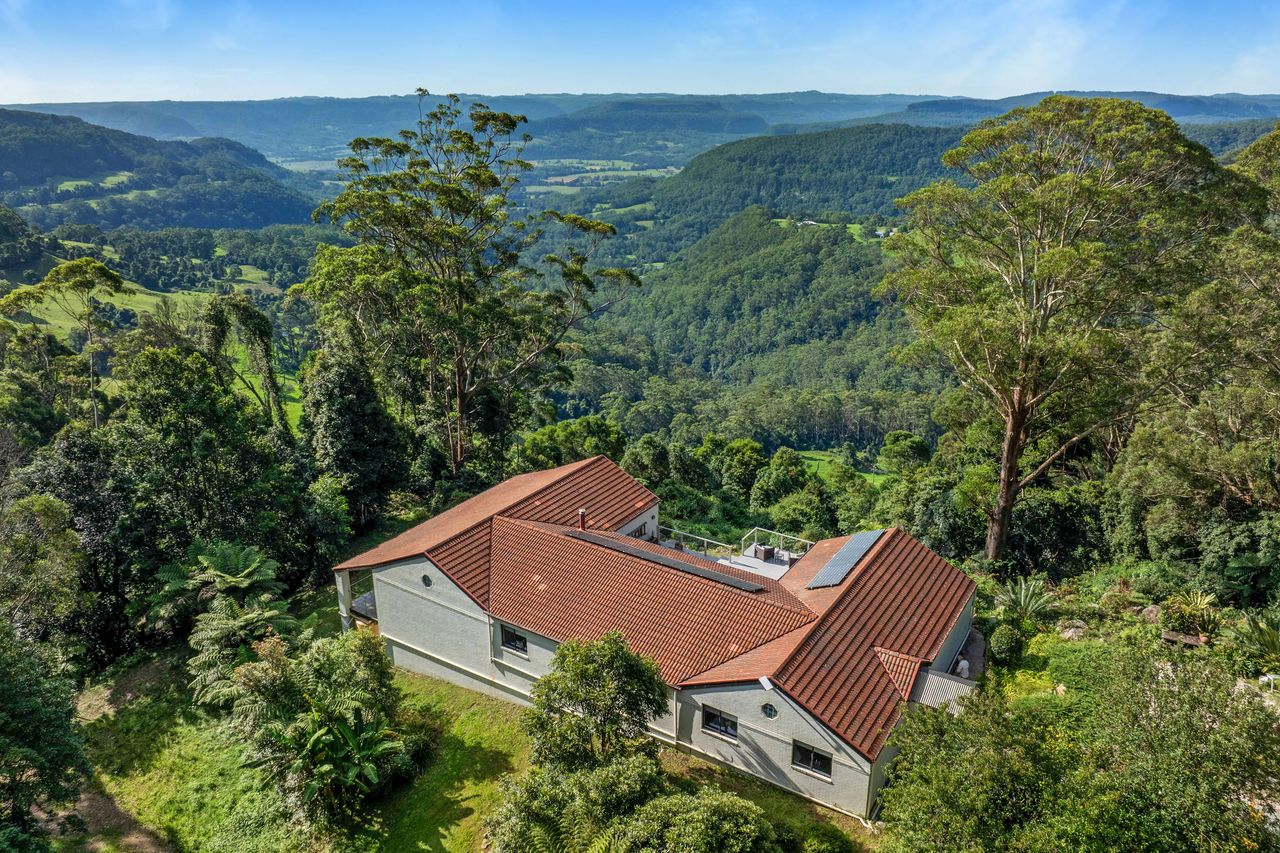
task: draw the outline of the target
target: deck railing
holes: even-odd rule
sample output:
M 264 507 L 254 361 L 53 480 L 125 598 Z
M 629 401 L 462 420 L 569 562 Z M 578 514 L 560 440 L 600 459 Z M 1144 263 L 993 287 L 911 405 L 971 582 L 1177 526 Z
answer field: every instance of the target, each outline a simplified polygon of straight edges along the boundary
M 658 529 L 660 539 L 671 541 L 679 548 L 683 550 L 691 550 L 714 557 L 731 557 L 735 555 L 735 548 L 731 545 L 674 528 L 659 525 Z
M 784 551 L 797 556 L 804 554 L 816 543 L 804 538 L 760 527 L 755 527 L 740 539 L 740 553 L 747 554 L 754 554 L 756 544 L 772 545 L 780 551 Z

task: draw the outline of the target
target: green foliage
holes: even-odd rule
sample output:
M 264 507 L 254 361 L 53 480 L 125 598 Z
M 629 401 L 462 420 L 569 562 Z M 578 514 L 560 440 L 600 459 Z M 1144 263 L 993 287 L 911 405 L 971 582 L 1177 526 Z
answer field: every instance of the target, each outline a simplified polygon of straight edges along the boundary
M 186 626 L 195 613 L 207 608 L 212 600 L 221 595 L 230 597 L 241 604 L 254 600 L 278 598 L 283 588 L 278 579 L 279 564 L 257 548 L 232 542 L 217 541 L 210 543 L 199 542 L 192 545 L 184 562 L 168 568 L 157 576 L 165 585 L 154 595 L 151 615 L 161 627 Z
M 1280 612 L 1273 611 L 1256 614 L 1247 614 L 1235 632 L 1235 641 L 1253 661 L 1255 661 L 1264 673 L 1273 674 L 1280 674 Z
M 588 253 L 576 247 L 545 256 L 535 289 L 530 279 L 534 272 L 520 257 L 540 234 L 540 221 L 516 215 L 510 196 L 528 163 L 519 158 L 523 138 L 516 135 L 524 118 L 473 104 L 467 112 L 470 128 L 463 128 L 460 100 L 453 95 L 396 138 L 357 138 L 340 164 L 347 182 L 342 192 L 316 212 L 341 226 L 358 244 L 350 248 L 320 247 L 311 277 L 297 291 L 317 305 L 321 325 L 337 344 L 352 351 L 381 353 L 371 368 L 385 394 L 430 430 L 438 447 L 446 449 L 455 474 L 471 455 L 478 438 L 505 441 L 528 397 L 557 378 L 566 334 L 588 316 L 612 299 L 639 279 L 619 267 L 589 269 Z M 592 243 L 614 232 L 613 226 L 548 210 L 540 219 Z
M 1217 600 L 1215 595 L 1198 590 L 1183 590 L 1165 600 L 1161 606 L 1161 622 L 1166 628 L 1186 634 L 1211 636 L 1216 634 L 1221 621 L 1216 606 Z
M 1021 492 L 1087 437 L 1127 419 L 1163 385 L 1149 373 L 1161 328 L 1148 318 L 1171 313 L 1195 287 L 1210 258 L 1214 238 L 1261 214 L 1258 189 L 1220 168 L 1205 149 L 1188 142 L 1168 116 L 1130 101 L 1055 96 L 983 122 L 942 159 L 974 182 L 972 189 L 944 180 L 900 201 L 910 211 L 912 230 L 888 241 L 904 265 L 886 281 L 886 289 L 901 296 L 925 343 L 950 360 L 965 388 L 1002 424 L 998 475 L 981 502 L 989 515 L 986 554 L 991 560 L 1005 556 L 1013 508 Z
M 715 446 L 704 441 L 703 448 L 708 463 L 717 474 L 721 483 L 726 490 L 744 500 L 749 498 L 758 474 L 767 463 L 762 446 L 755 440 L 740 438 L 728 442 L 718 449 L 711 449 Z
M 886 434 L 876 461 L 877 468 L 886 473 L 901 475 L 927 462 L 931 454 L 928 444 L 920 437 L 902 430 L 895 430 Z
M 435 715 L 402 711 L 402 695 L 393 682 L 393 670 L 378 636 L 359 630 L 317 640 L 296 657 L 289 657 L 287 644 L 279 638 L 268 638 L 255 645 L 256 660 L 234 670 L 236 696 L 232 722 L 251 745 L 254 766 L 264 767 L 287 796 L 296 796 L 308 818 L 323 822 L 344 822 L 358 817 L 365 795 L 384 790 L 394 779 L 410 775 L 437 743 L 440 723 Z
M 621 460 L 621 467 L 634 477 L 652 486 L 657 486 L 666 481 L 670 473 L 670 458 L 668 448 L 655 434 L 645 434 L 628 446 Z
M 806 485 L 810 476 L 804 460 L 792 448 L 782 447 L 775 452 L 766 466 L 759 470 L 750 492 L 750 505 L 752 509 L 763 509 L 775 503 L 784 497 L 798 491 Z
M 378 394 L 370 371 L 363 361 L 343 352 L 318 351 L 308 360 L 301 377 L 303 411 L 299 429 L 318 471 L 333 478 L 338 483 L 357 528 L 366 529 L 376 521 L 391 491 L 407 474 L 404 438 Z
M 963 700 L 964 710 L 958 717 L 937 709 L 911 709 L 891 738 L 901 751 L 889 770 L 892 783 L 883 791 L 883 850 L 968 850 L 1135 849 L 1164 851 L 1266 848 L 1272 842 L 1257 798 L 1275 786 L 1280 770 L 1267 758 L 1280 744 L 1274 713 L 1256 695 L 1236 688 L 1234 678 L 1209 661 L 1184 658 L 1163 661 L 1133 647 L 1118 655 L 1105 655 L 1100 645 L 1065 643 L 1080 659 L 1058 674 L 1073 682 L 1064 698 L 1049 696 L 1045 703 L 1009 703 L 1002 691 L 983 690 Z M 1091 712 L 1066 725 L 1055 709 L 1079 691 L 1089 696 Z
M 1055 601 L 1054 593 L 1046 588 L 1044 582 L 1037 578 L 1020 577 L 1015 580 L 1008 581 L 996 597 L 995 604 L 1001 611 L 1003 616 L 1018 623 L 1033 623 L 1046 615 L 1053 606 Z
M 508 464 L 513 473 L 546 469 L 603 454 L 614 460 L 622 460 L 625 449 L 625 437 L 617 424 L 598 415 L 589 415 L 580 418 L 561 420 L 524 434 L 511 452 Z
M 619 758 L 600 767 L 567 773 L 535 767 L 526 776 L 504 779 L 501 803 L 486 823 L 487 842 L 499 851 L 540 850 L 543 846 L 560 851 L 587 851 L 602 838 L 613 839 L 617 834 L 618 822 L 663 792 L 666 785 L 660 765 L 650 756 L 633 755 Z
M 41 831 L 32 807 L 55 808 L 76 800 L 81 779 L 89 770 L 76 717 L 74 684 L 57 676 L 48 655 L 41 648 L 16 636 L 9 625 L 0 623 L 0 820 L 9 832 L 9 844 L 28 844 L 38 850 Z
M 1011 665 L 1016 664 L 1022 654 L 1025 642 L 1022 634 L 1015 626 L 1008 624 L 1001 624 L 995 629 L 990 638 L 989 649 L 992 659 L 1000 664 Z
M 640 808 L 622 825 L 621 846 L 632 853 L 780 853 L 773 830 L 760 807 L 733 794 L 709 786 L 701 789 L 695 795 L 675 794 L 655 799 Z
M 546 767 L 570 770 L 599 766 L 619 756 L 653 747 L 647 735 L 647 723 L 667 711 L 667 689 L 655 662 L 630 650 L 622 634 L 611 632 L 591 643 L 571 640 L 557 647 L 550 672 L 535 683 L 532 693 L 532 707 L 525 713 L 524 724 L 533 744 L 533 762 Z
M 78 586 L 85 561 L 79 538 L 71 527 L 70 514 L 65 504 L 47 495 L 33 494 L 0 504 L 0 620 L 26 639 L 65 641 L 64 630 L 77 609 L 85 605 Z

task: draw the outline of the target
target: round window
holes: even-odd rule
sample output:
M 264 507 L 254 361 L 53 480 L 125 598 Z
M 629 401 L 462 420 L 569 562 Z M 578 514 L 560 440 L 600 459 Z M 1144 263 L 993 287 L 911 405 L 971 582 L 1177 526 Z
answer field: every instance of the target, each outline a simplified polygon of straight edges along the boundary
M 431 587 L 433 582 L 429 575 L 424 573 L 421 577 L 422 582 L 425 587 Z
M 761 710 L 764 716 L 769 719 L 775 719 L 778 715 L 777 707 L 770 703 L 766 703 L 761 706 Z

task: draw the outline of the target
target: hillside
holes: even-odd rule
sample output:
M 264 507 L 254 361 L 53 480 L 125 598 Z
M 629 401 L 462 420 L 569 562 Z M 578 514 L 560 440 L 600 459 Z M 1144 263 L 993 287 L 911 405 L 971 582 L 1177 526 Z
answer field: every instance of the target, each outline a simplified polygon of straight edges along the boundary
M 754 137 L 725 144 L 699 155 L 677 174 L 663 179 L 638 179 L 582 193 L 565 206 L 627 227 L 629 238 L 606 248 L 638 262 L 664 261 L 740 211 L 753 205 L 768 207 L 779 217 L 829 220 L 834 217 L 851 222 L 874 216 L 896 215 L 895 199 L 945 174 L 939 157 L 962 136 L 963 129 L 915 127 L 904 125 L 868 125 L 810 134 Z
M 186 101 L 20 104 L 21 109 L 77 116 L 112 128 L 168 139 L 218 135 L 237 140 L 284 162 L 324 165 L 343 153 L 347 142 L 356 136 L 391 135 L 415 121 L 419 110 L 416 94 L 357 98 L 308 97 L 253 101 Z M 547 157 L 606 157 L 596 147 L 599 140 L 580 133 L 611 130 L 595 122 L 610 122 L 631 109 L 648 113 L 654 123 L 634 130 L 647 136 L 637 144 L 641 150 L 661 150 L 660 142 L 674 132 L 690 132 L 688 125 L 701 111 L 741 113 L 750 127 L 728 131 L 739 136 L 761 131 L 765 125 L 787 122 L 833 121 L 898 111 L 914 101 L 935 97 L 927 95 L 850 95 L 810 91 L 773 94 L 694 96 L 653 93 L 489 95 L 463 94 L 464 101 L 482 101 L 496 109 L 526 115 L 535 126 L 555 118 L 568 120 L 564 125 L 545 124 Z M 693 133 L 717 137 L 666 141 L 676 145 L 663 164 L 677 164 L 723 140 L 721 131 L 697 129 Z M 665 104 L 655 112 L 645 104 Z
M 113 227 L 124 225 L 151 228 L 175 226 L 210 227 L 258 227 L 269 223 L 306 222 L 314 201 L 293 185 L 294 177 L 256 151 L 230 139 L 213 138 L 184 141 L 161 141 L 95 125 L 74 117 L 0 109 L 0 201 L 18 210 L 32 223 L 46 228 L 67 222 Z

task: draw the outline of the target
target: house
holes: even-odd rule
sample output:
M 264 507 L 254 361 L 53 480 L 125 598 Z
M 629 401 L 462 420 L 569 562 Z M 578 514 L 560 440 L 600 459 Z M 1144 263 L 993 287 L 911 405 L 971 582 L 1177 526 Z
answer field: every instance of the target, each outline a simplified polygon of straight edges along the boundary
M 908 701 L 946 706 L 974 685 L 950 673 L 970 630 L 975 588 L 973 581 L 900 529 L 873 531 L 813 543 L 804 554 L 773 551 L 716 559 L 659 541 L 658 497 L 603 456 L 510 479 L 335 567 L 343 626 L 375 622 L 396 665 L 513 701 L 526 702 L 535 679 L 548 672 L 558 642 L 620 630 L 633 649 L 655 658 L 669 688 L 669 712 L 650 726 L 655 739 L 765 779 L 800 795 L 855 815 L 870 816 L 890 753 L 885 741 Z M 372 592 L 353 600 L 352 577 L 357 572 L 372 573 Z

